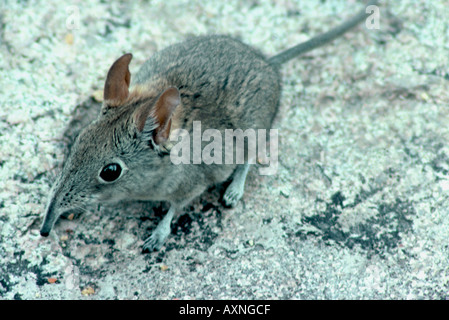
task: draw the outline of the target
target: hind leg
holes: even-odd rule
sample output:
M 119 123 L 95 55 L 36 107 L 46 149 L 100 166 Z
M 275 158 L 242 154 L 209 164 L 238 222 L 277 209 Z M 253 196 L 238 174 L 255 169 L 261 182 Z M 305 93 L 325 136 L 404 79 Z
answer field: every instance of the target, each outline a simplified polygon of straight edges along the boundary
M 223 197 L 223 201 L 225 205 L 230 207 L 234 207 L 242 197 L 244 193 L 244 188 L 246 179 L 249 169 L 250 164 L 246 163 L 245 164 L 239 165 L 236 169 L 232 175 L 232 180 L 224 193 Z

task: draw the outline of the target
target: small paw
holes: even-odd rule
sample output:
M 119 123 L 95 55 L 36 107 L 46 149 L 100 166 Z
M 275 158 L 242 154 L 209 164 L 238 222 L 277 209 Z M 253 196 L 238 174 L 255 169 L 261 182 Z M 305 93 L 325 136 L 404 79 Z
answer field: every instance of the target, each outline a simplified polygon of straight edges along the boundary
M 230 207 L 235 207 L 240 199 L 242 198 L 244 191 L 239 188 L 233 188 L 232 183 L 226 190 L 223 196 L 222 200 L 225 206 Z
M 144 242 L 144 243 L 142 247 L 142 251 L 143 253 L 147 253 L 160 250 L 164 244 L 168 236 L 169 235 L 164 235 L 160 233 L 162 232 L 157 232 L 157 230 L 155 230 Z

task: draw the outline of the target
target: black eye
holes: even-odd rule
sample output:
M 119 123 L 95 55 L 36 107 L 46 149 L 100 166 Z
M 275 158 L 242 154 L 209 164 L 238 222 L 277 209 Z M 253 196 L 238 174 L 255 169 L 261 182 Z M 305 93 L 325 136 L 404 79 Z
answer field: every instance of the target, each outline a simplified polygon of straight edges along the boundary
M 112 163 L 107 165 L 102 169 L 100 173 L 100 177 L 106 182 L 110 182 L 114 181 L 120 177 L 122 170 L 121 166 L 116 163 Z

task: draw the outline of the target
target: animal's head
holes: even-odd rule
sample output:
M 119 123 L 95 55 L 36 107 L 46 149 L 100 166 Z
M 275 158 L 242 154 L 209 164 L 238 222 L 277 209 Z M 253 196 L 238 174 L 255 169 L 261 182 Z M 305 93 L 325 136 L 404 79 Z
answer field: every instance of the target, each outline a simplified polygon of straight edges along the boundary
M 180 101 L 179 89 L 172 87 L 167 88 L 162 92 L 148 94 L 141 90 L 129 91 L 131 75 L 128 67 L 132 58 L 132 54 L 125 54 L 114 63 L 109 70 L 104 88 L 104 101 L 99 118 L 82 131 L 75 142 L 59 176 L 52 188 L 41 231 L 41 236 L 47 236 L 59 216 L 70 211 L 76 211 L 93 202 L 113 202 L 125 199 L 144 199 L 153 187 L 157 187 L 164 175 L 169 164 L 168 157 L 163 151 L 170 133 L 172 116 Z

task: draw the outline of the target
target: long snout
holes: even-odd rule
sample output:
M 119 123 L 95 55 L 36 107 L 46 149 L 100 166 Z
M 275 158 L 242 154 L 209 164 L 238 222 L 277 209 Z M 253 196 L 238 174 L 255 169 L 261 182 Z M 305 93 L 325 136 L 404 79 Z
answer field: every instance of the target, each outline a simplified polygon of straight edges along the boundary
M 59 215 L 57 211 L 56 213 L 55 206 L 55 199 L 52 199 L 49 203 L 46 210 L 46 214 L 45 215 L 43 224 L 42 224 L 40 232 L 41 236 L 46 237 L 48 236 L 56 221 L 59 217 Z

